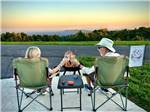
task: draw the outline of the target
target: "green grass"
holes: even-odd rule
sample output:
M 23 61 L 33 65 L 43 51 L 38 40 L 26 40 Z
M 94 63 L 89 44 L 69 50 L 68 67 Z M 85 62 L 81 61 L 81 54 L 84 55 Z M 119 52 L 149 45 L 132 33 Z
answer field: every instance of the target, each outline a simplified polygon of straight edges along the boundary
M 114 41 L 115 45 L 150 45 L 150 41 L 115 41 L 115 43 Z
M 38 41 L 34 41 L 30 42 L 1 42 L 2 45 L 94 45 L 99 42 L 97 41 L 52 41 L 48 42 Z M 144 45 L 142 44 L 149 45 L 150 45 L 150 41 L 115 41 L 115 45 L 142 45 L 140 44 Z
M 129 71 L 130 71 L 129 85 L 128 92 L 128 99 L 129 99 L 136 104 L 145 109 L 145 110 L 150 112 L 150 73 L 149 75 L 150 68 L 150 64 L 144 64 L 144 66 L 140 67 L 132 68 L 131 67 Z M 88 67 L 93 65 L 94 63 L 95 58 L 93 57 L 78 57 L 79 61 L 85 66 L 89 66 Z M 125 93 L 126 92 L 121 93 L 124 95 Z
M 58 41 L 44 42 L 34 41 L 32 42 L 1 42 L 1 44 L 6 45 L 96 45 L 94 44 L 98 42 L 95 41 L 85 41 L 87 42 L 83 41 L 74 42 L 70 41 Z
M 79 56 L 81 57 L 77 57 L 77 58 L 81 64 L 82 64 L 87 67 L 92 67 L 90 66 L 94 65 L 95 59 L 94 55 L 93 57 L 89 56 L 83 57 L 85 56 Z
M 131 78 L 129 80 L 129 99 L 136 103 L 137 104 L 145 109 L 145 110 L 150 111 L 150 107 L 149 109 L 150 105 L 150 73 L 149 75 L 150 68 L 150 64 L 144 64 L 144 66 L 136 68 L 130 68 L 130 72 Z

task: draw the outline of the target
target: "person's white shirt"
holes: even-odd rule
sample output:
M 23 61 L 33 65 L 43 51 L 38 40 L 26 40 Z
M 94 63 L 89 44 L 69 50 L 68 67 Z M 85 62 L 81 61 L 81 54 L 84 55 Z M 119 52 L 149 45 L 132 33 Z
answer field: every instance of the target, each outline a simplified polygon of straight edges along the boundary
M 81 70 L 82 74 L 87 74 L 88 75 L 94 72 L 95 72 L 95 67 L 93 66 L 91 67 L 83 67 Z M 104 55 L 106 56 L 120 56 L 120 54 L 112 52 L 109 52 Z
M 106 56 L 120 56 L 120 54 L 112 52 L 109 52 L 104 55 Z

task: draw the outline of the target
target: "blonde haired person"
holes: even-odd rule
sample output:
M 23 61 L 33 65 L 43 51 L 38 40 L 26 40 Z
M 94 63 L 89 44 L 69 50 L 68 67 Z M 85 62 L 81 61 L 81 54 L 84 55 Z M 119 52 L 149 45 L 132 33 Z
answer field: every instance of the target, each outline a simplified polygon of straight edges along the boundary
M 38 47 L 34 46 L 30 46 L 32 47 L 28 47 L 25 54 L 25 58 L 30 58 L 28 59 L 36 58 L 40 58 L 41 56 L 41 51 Z
M 34 58 L 41 58 L 41 50 L 36 46 L 30 46 L 32 47 L 28 47 L 25 54 L 25 58 L 31 59 Z M 49 69 L 49 73 L 52 74 L 59 70 L 58 68 L 57 68 L 53 70 L 50 68 Z
M 32 59 L 39 58 L 40 60 L 41 56 L 41 50 L 36 46 L 30 46 L 32 47 L 28 47 L 25 54 L 25 58 Z M 48 69 L 49 73 L 50 76 L 58 72 L 61 68 L 63 64 L 63 61 L 61 61 L 61 62 L 56 68 L 52 69 L 50 68 Z M 49 78 L 50 79 L 48 79 L 50 86 L 52 82 L 52 78 Z M 52 91 L 52 95 L 55 95 L 53 93 Z M 40 91 L 40 90 L 39 89 L 39 91 Z M 45 92 L 45 91 L 44 90 L 44 92 Z
M 49 69 L 49 72 L 53 74 L 54 75 L 50 76 L 50 78 L 55 76 L 58 74 L 54 74 L 59 71 L 60 71 L 60 70 L 63 66 L 66 67 L 80 67 L 80 63 L 79 62 L 76 58 L 76 56 L 72 51 L 68 50 L 69 51 L 66 51 L 62 60 L 58 65 L 58 66 L 53 69 Z
M 78 67 L 80 64 L 78 60 L 76 59 L 76 55 L 71 51 L 67 51 L 66 53 L 65 51 L 64 59 L 65 57 L 64 64 L 63 66 L 68 67 Z

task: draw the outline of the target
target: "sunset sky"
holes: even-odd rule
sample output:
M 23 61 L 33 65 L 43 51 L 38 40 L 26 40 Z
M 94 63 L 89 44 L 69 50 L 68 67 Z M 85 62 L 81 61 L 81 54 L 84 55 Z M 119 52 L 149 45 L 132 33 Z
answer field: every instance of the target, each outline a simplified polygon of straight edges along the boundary
M 148 0 L 137 0 L 139 1 L 131 0 L 19 0 L 2 0 L 2 10 L 1 14 L 2 30 L 3 32 L 10 31 L 10 32 L 15 31 L 17 32 L 22 31 L 26 32 L 27 31 L 55 31 L 62 30 L 81 29 L 92 30 L 97 29 L 106 28 L 110 30 L 118 29 L 131 28 L 136 28 L 142 26 L 150 26 L 150 1 Z

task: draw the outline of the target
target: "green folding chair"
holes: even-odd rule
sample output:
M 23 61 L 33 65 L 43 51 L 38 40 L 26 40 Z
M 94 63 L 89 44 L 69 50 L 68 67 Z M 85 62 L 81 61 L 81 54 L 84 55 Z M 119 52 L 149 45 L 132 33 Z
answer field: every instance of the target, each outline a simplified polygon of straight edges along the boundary
M 96 72 L 94 84 L 94 90 L 92 91 L 91 92 L 92 95 L 91 96 L 93 111 L 95 111 L 101 107 L 103 105 L 110 100 L 116 104 L 121 108 L 126 111 L 127 109 L 127 105 L 128 87 L 128 57 L 124 56 L 119 56 L 117 57 L 100 57 L 96 59 Z M 110 96 L 105 92 L 101 92 L 106 96 L 106 100 L 98 106 L 97 107 L 95 99 L 96 97 L 96 90 L 102 90 L 99 88 L 116 88 L 117 91 Z M 123 105 L 121 105 L 112 99 L 113 97 L 117 95 L 119 93 L 122 104 Z M 125 90 L 125 100 L 123 100 L 121 93 L 122 90 Z M 124 75 L 125 71 L 127 74 L 127 76 L 125 78 Z
M 52 102 L 51 95 L 52 91 L 51 86 L 48 82 L 48 60 L 46 58 L 34 59 L 17 58 L 13 60 L 13 64 L 14 72 L 16 87 L 17 100 L 18 106 L 18 112 L 21 112 L 26 108 L 34 101 L 45 107 L 46 109 L 51 110 L 52 110 Z M 47 106 L 40 102 L 37 98 L 42 95 L 42 90 L 46 90 L 46 88 L 49 88 L 49 100 L 50 106 Z M 28 98 L 32 98 L 31 99 L 27 104 L 23 106 L 22 104 L 23 96 L 26 96 L 26 98 L 24 98 L 24 100 Z M 33 91 L 29 93 L 28 94 L 25 90 L 25 88 L 32 89 Z M 33 94 L 39 91 L 40 89 L 40 93 L 38 94 Z M 22 94 L 19 94 L 20 93 Z

